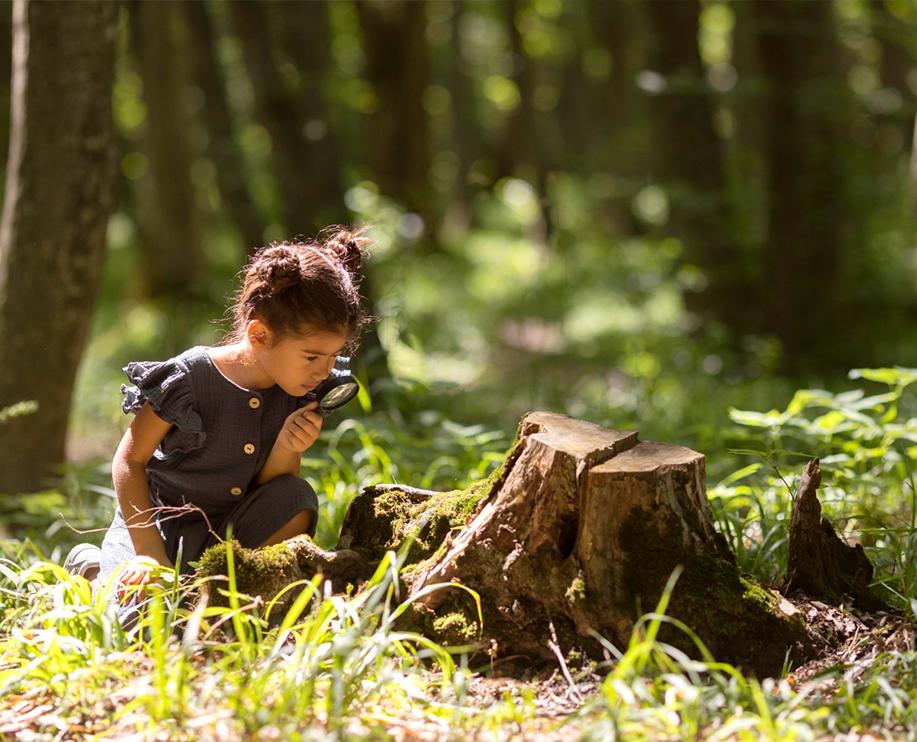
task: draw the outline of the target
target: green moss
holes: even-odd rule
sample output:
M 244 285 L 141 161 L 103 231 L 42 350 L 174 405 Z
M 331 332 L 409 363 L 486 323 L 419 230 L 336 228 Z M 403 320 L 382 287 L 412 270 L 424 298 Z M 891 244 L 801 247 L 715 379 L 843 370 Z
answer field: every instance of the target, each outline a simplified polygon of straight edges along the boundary
M 470 620 L 463 612 L 454 612 L 434 618 L 432 623 L 434 632 L 445 645 L 458 645 L 465 644 L 475 641 L 479 635 L 479 626 L 476 621 Z
M 580 576 L 577 576 L 573 581 L 565 593 L 565 597 L 571 606 L 575 606 L 576 603 L 584 601 L 586 597 L 586 587 L 584 579 Z
M 468 489 L 437 494 L 419 503 L 403 492 L 396 489 L 388 490 L 376 496 L 373 502 L 373 518 L 389 523 L 388 538 L 379 544 L 379 553 L 373 555 L 379 560 L 387 550 L 399 551 L 408 539 L 413 539 L 407 557 L 406 564 L 414 564 L 428 558 L 442 545 L 451 530 L 462 528 L 475 512 L 482 496 L 478 487 L 473 486 Z
M 226 607 L 230 604 L 224 593 L 228 588 L 228 567 L 227 548 L 231 545 L 233 556 L 236 589 L 239 594 L 270 596 L 297 579 L 298 566 L 290 549 L 283 543 L 254 550 L 244 548 L 235 539 L 229 544 L 224 543 L 213 546 L 202 555 L 196 576 L 210 578 L 206 583 L 210 605 Z
M 518 433 L 502 464 L 486 478 L 473 483 L 466 489 L 436 494 L 423 503 L 409 502 L 407 496 L 397 491 L 390 491 L 376 498 L 375 517 L 391 517 L 392 537 L 385 549 L 398 550 L 411 534 L 416 538 L 408 553 L 403 573 L 408 578 L 427 564 L 433 563 L 443 556 L 447 546 L 446 537 L 452 531 L 461 530 L 492 495 L 500 489 L 513 464 L 521 452 L 523 440 Z M 398 504 L 386 498 L 387 494 L 401 495 Z M 429 520 L 424 520 L 429 514 Z
M 654 610 L 674 567 L 680 564 L 684 568 L 672 593 L 667 613 L 687 623 L 717 658 L 743 666 L 759 674 L 779 674 L 788 649 L 804 645 L 807 637 L 805 624 L 800 615 L 787 616 L 779 610 L 779 600 L 772 594 L 741 575 L 734 563 L 720 556 L 716 549 L 685 551 L 679 536 L 682 528 L 673 515 L 660 523 L 657 515 L 635 508 L 628 516 L 621 529 L 623 553 L 632 555 L 622 567 L 623 593 L 620 604 L 622 610 L 631 611 L 639 604 L 642 612 Z M 684 634 L 671 626 L 663 625 L 660 638 L 696 655 L 697 649 Z

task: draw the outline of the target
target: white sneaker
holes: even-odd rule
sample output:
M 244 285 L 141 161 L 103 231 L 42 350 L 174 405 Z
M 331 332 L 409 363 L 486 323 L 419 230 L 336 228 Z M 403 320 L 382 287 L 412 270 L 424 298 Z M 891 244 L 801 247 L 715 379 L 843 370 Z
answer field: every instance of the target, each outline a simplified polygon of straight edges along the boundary
M 96 544 L 82 543 L 73 547 L 62 566 L 69 574 L 81 576 L 90 581 L 96 578 L 100 570 L 101 550 Z

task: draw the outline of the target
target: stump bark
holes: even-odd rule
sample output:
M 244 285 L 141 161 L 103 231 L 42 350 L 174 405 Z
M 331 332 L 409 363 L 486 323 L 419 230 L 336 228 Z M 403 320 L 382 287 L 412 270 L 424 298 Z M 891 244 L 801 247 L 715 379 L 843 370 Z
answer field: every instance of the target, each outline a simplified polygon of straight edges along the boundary
M 565 653 L 580 651 L 598 660 L 604 653 L 596 635 L 624 648 L 640 616 L 655 609 L 674 570 L 683 570 L 671 595 L 668 613 L 685 622 L 717 657 L 761 674 L 779 673 L 788 651 L 801 659 L 809 651 L 805 623 L 772 594 L 741 577 L 723 538 L 716 533 L 706 497 L 704 456 L 685 447 L 638 441 L 637 431 L 616 431 L 551 413 L 531 413 L 525 417 L 505 471 L 498 477 L 474 519 L 437 553 L 409 574 L 412 596 L 431 585 L 457 581 L 480 594 L 483 611 L 482 642 L 504 656 L 520 655 L 537 660 L 553 658 L 555 644 Z M 466 640 L 474 618 L 470 598 L 461 590 L 441 590 L 422 597 L 416 605 L 428 615 L 426 631 L 445 643 Z M 696 654 L 697 649 L 684 633 L 667 629 L 666 639 Z
M 887 610 L 888 606 L 869 589 L 874 569 L 860 544 L 851 547 L 841 540 L 828 520 L 821 518 L 821 504 L 817 497 L 817 490 L 821 483 L 821 471 L 817 457 L 806 465 L 795 494 L 789 534 L 787 576 L 784 589 L 788 592 L 795 589 L 801 589 L 810 596 L 839 606 L 847 596 L 856 607 L 867 611 Z
M 494 657 L 524 657 L 528 662 L 555 661 L 559 653 L 602 660 L 608 654 L 602 640 L 624 648 L 642 615 L 655 609 L 674 570 L 681 569 L 666 612 L 688 625 L 716 657 L 760 675 L 779 674 L 788 654 L 804 661 L 812 649 L 803 619 L 786 601 L 744 578 L 715 526 L 706 498 L 704 456 L 681 446 L 639 441 L 637 432 L 613 430 L 553 413 L 536 412 L 526 415 L 503 466 L 491 478 L 464 491 L 437 494 L 393 485 L 366 489 L 350 505 L 338 547 L 362 558 L 362 575 L 389 550 L 397 550 L 409 541 L 411 550 L 402 576 L 414 604 L 412 627 L 447 645 L 476 645 Z M 685 633 L 664 624 L 664 638 L 697 656 L 697 648 Z M 479 594 L 483 623 L 470 593 L 449 585 L 455 581 Z

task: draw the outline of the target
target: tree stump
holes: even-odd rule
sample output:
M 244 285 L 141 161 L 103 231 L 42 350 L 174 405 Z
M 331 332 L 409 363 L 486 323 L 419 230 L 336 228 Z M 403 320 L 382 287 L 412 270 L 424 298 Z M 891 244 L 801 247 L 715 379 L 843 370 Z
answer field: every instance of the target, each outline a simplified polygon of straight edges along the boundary
M 741 576 L 723 538 L 716 533 L 706 497 L 704 456 L 685 447 L 638 441 L 637 431 L 614 431 L 549 412 L 526 415 L 505 472 L 495 482 L 476 517 L 440 551 L 410 574 L 412 595 L 433 584 L 457 581 L 481 595 L 483 614 L 482 640 L 503 656 L 522 655 L 534 659 L 551 659 L 557 645 L 564 654 L 577 649 L 596 659 L 604 655 L 596 633 L 619 647 L 626 646 L 638 617 L 655 609 L 674 570 L 683 569 L 671 597 L 668 614 L 685 622 L 717 657 L 762 674 L 778 674 L 790 651 L 800 658 L 807 654 L 807 635 L 803 620 L 778 598 Z M 440 590 L 420 598 L 417 609 L 428 612 L 427 632 L 446 642 L 467 641 L 474 618 L 470 598 L 461 590 Z M 689 638 L 676 630 L 668 630 L 665 638 L 697 654 Z
M 787 576 L 784 590 L 801 589 L 810 596 L 839 606 L 847 595 L 858 608 L 869 611 L 887 610 L 888 606 L 869 589 L 873 574 L 873 568 L 860 543 L 851 548 L 839 538 L 831 524 L 821 517 L 821 505 L 817 497 L 817 490 L 821 482 L 821 471 L 817 457 L 806 465 L 795 495 L 789 534 Z
M 682 569 L 666 612 L 689 626 L 717 658 L 761 675 L 780 673 L 788 653 L 800 660 L 807 658 L 810 646 L 804 620 L 787 602 L 741 576 L 723 538 L 717 534 L 706 498 L 704 456 L 685 447 L 638 441 L 638 432 L 613 430 L 553 413 L 536 412 L 526 415 L 504 465 L 488 480 L 461 492 L 433 493 L 390 485 L 367 489 L 351 503 L 338 547 L 360 554 L 369 565 L 411 540 L 411 550 L 402 576 L 415 603 L 408 619 L 417 630 L 446 645 L 476 645 L 494 657 L 525 657 L 529 662 L 554 661 L 559 653 L 604 659 L 608 651 L 597 637 L 625 648 L 640 616 L 655 609 L 674 570 Z M 685 633 L 664 624 L 664 638 L 697 656 L 697 648 Z M 449 586 L 456 581 L 480 596 L 482 624 L 476 603 L 466 590 Z

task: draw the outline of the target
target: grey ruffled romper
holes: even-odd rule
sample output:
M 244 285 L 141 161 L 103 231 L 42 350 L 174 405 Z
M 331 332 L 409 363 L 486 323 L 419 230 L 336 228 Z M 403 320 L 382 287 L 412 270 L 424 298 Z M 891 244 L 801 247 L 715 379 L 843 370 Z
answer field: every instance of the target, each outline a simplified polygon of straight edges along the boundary
M 259 487 L 255 485 L 256 474 L 261 469 L 286 418 L 312 399 L 290 396 L 277 386 L 258 392 L 243 389 L 224 376 L 212 361 L 206 347 L 195 347 L 168 361 L 131 363 L 124 369 L 133 386 L 122 385 L 124 413 L 138 413 L 146 401 L 160 418 L 173 425 L 147 466 L 147 478 L 154 507 L 165 507 L 155 515 L 168 555 L 175 564 L 181 544 L 181 572 L 192 572 L 189 562 L 196 561 L 207 548 L 224 538 L 231 523 L 233 537 L 249 549 L 261 544 L 299 512 L 318 509 L 317 495 L 307 481 L 292 475 L 281 476 Z M 119 508 L 103 542 L 100 577 L 104 585 L 120 566 L 136 555 L 122 514 Z M 169 507 L 179 508 L 191 504 L 200 511 L 167 511 Z M 316 517 L 310 535 L 314 535 Z

